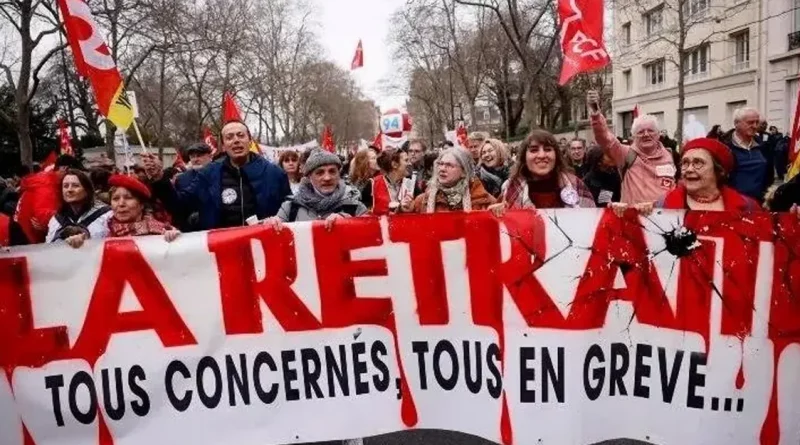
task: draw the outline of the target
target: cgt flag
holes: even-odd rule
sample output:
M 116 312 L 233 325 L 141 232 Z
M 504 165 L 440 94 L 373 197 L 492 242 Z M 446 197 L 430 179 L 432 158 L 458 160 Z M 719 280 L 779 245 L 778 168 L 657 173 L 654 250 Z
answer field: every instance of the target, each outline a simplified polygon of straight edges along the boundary
M 561 25 L 560 39 L 564 57 L 559 84 L 564 85 L 577 74 L 601 69 L 610 63 L 610 58 L 605 48 L 603 38 L 604 20 L 604 2 L 600 0 L 559 0 L 558 8 Z
M 71 144 L 71 140 L 66 121 L 62 118 L 58 118 L 59 132 L 60 154 L 74 156 L 74 152 L 73 148 Z
M 364 64 L 363 47 L 361 39 L 359 40 L 355 54 L 351 64 L 351 70 L 356 70 L 354 69 L 362 68 Z
M 332 130 L 329 125 L 326 125 L 323 132 L 321 140 L 321 147 L 329 152 L 334 153 L 335 151 L 335 145 L 334 138 Z
M 99 111 L 118 128 L 126 132 L 134 120 L 133 108 L 125 91 L 124 81 L 92 16 L 90 8 L 84 0 L 57 0 L 64 24 L 67 38 L 75 60 L 75 65 L 79 75 L 89 80 L 92 86 Z
M 216 156 L 218 149 L 218 145 L 216 140 L 208 126 L 203 126 L 203 139 L 206 144 L 210 147 L 212 151 L 211 153 L 212 157 Z

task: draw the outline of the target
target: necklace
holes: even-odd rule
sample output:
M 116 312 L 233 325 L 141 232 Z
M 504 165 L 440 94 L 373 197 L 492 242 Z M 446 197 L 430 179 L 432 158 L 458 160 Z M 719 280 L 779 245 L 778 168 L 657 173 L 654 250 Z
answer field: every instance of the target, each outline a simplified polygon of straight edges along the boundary
M 710 204 L 715 202 L 719 200 L 721 196 L 722 195 L 718 192 L 714 194 L 707 197 L 699 196 L 692 196 L 691 199 L 698 203 L 703 204 Z

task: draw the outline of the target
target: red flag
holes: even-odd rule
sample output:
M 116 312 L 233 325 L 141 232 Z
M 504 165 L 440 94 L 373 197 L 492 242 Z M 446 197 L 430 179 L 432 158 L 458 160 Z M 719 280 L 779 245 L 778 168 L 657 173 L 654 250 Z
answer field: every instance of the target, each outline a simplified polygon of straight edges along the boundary
M 798 88 L 798 94 L 796 108 L 793 123 L 791 130 L 791 136 L 789 148 L 789 165 L 793 164 L 797 158 L 800 147 L 797 146 L 800 141 L 800 88 Z
M 634 106 L 633 113 L 633 118 L 635 119 L 639 117 L 640 113 L 639 107 L 638 104 Z
M 224 94 L 223 103 L 223 108 L 222 121 L 223 125 L 226 123 L 233 121 L 243 121 L 240 110 L 238 106 L 235 101 L 234 97 L 232 93 L 226 91 Z
M 212 157 L 216 155 L 218 148 L 217 142 L 210 129 L 206 125 L 203 128 L 203 139 L 206 144 L 212 149 L 211 153 Z
M 564 85 L 577 74 L 596 70 L 604 67 L 610 63 L 610 58 L 606 50 L 603 37 L 604 25 L 604 2 L 596 0 L 559 0 L 559 17 L 561 24 L 560 38 L 564 59 L 559 83 Z
M 69 132 L 67 128 L 67 124 L 65 120 L 61 118 L 58 119 L 59 130 L 60 154 L 74 156 L 74 151 L 71 144 L 71 140 Z
M 58 157 L 55 151 L 50 151 L 46 158 L 42 161 L 41 166 L 43 171 L 48 171 L 48 172 L 53 170 Z
M 463 121 L 458 124 L 456 131 L 456 136 L 459 143 L 462 148 L 467 148 L 468 144 L 468 134 L 467 129 Z
M 322 139 L 321 144 L 322 148 L 330 152 L 335 152 L 335 145 L 332 131 L 330 126 L 326 125 L 322 135 Z
M 182 153 L 181 149 L 176 152 L 176 158 L 174 162 L 173 163 L 173 167 L 182 172 L 186 171 L 187 167 L 183 159 Z
M 380 132 L 378 134 L 371 145 L 376 148 L 377 148 L 379 152 L 383 151 L 383 134 L 384 133 Z
M 105 116 L 117 127 L 126 131 L 134 120 L 133 108 L 125 91 L 123 79 L 99 30 L 88 5 L 84 0 L 57 0 L 66 32 L 66 36 L 75 60 L 76 69 L 81 76 L 88 79 L 91 83 L 99 110 Z
M 359 40 L 354 57 L 351 64 L 351 70 L 354 70 L 363 67 L 364 62 L 362 41 Z

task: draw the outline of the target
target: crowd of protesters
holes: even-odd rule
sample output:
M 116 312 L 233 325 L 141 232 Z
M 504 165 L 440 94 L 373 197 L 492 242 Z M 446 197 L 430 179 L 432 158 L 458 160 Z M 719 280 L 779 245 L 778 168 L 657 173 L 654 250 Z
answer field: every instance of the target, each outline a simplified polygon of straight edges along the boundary
M 768 127 L 757 110 L 746 108 L 735 111 L 734 128 L 726 132 L 716 125 L 705 138 L 694 139 L 680 147 L 666 136 L 655 118 L 646 114 L 633 121 L 631 142 L 614 137 L 600 111 L 589 111 L 595 143 L 589 146 L 584 139 L 558 140 L 546 130 L 532 130 L 522 142 L 512 146 L 479 131 L 469 135 L 463 148 L 445 144 L 433 150 L 422 140 L 412 140 L 399 147 L 371 148 L 353 152 L 348 160 L 319 148 L 303 153 L 284 151 L 275 164 L 250 150 L 252 136 L 244 122 L 227 122 L 221 130 L 221 153 L 214 160 L 211 148 L 202 142 L 185 148 L 187 170 L 165 169 L 155 154 L 142 154 L 142 162 L 125 175 L 106 168 L 83 169 L 78 160 L 66 155 L 58 159 L 52 172 L 21 170 L 14 177 L 0 181 L 0 246 L 63 242 L 77 249 L 90 239 L 127 236 L 160 235 L 172 242 L 183 232 L 266 224 L 280 230 L 285 223 L 320 220 L 330 227 L 338 220 L 358 216 L 488 210 L 501 217 L 508 210 L 611 207 L 619 214 L 632 207 L 645 215 L 657 208 L 714 211 L 759 211 L 792 212 L 800 215 L 800 183 L 796 177 L 775 187 L 776 178 L 782 178 L 788 169 L 789 138 Z M 587 98 L 590 105 L 598 99 L 592 91 Z

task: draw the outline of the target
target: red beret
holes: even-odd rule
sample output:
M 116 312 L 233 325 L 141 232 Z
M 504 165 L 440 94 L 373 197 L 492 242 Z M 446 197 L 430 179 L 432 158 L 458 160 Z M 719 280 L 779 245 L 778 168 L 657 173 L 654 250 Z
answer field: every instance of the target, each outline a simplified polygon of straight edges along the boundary
M 717 139 L 707 138 L 698 138 L 687 143 L 683 148 L 683 155 L 694 149 L 702 149 L 707 150 L 716 161 L 725 169 L 726 173 L 730 174 L 733 170 L 735 166 L 735 161 L 732 153 L 729 147 Z
M 127 189 L 133 194 L 145 199 L 149 200 L 152 196 L 149 188 L 135 177 L 117 174 L 110 177 L 108 184 L 112 187 L 119 187 Z

